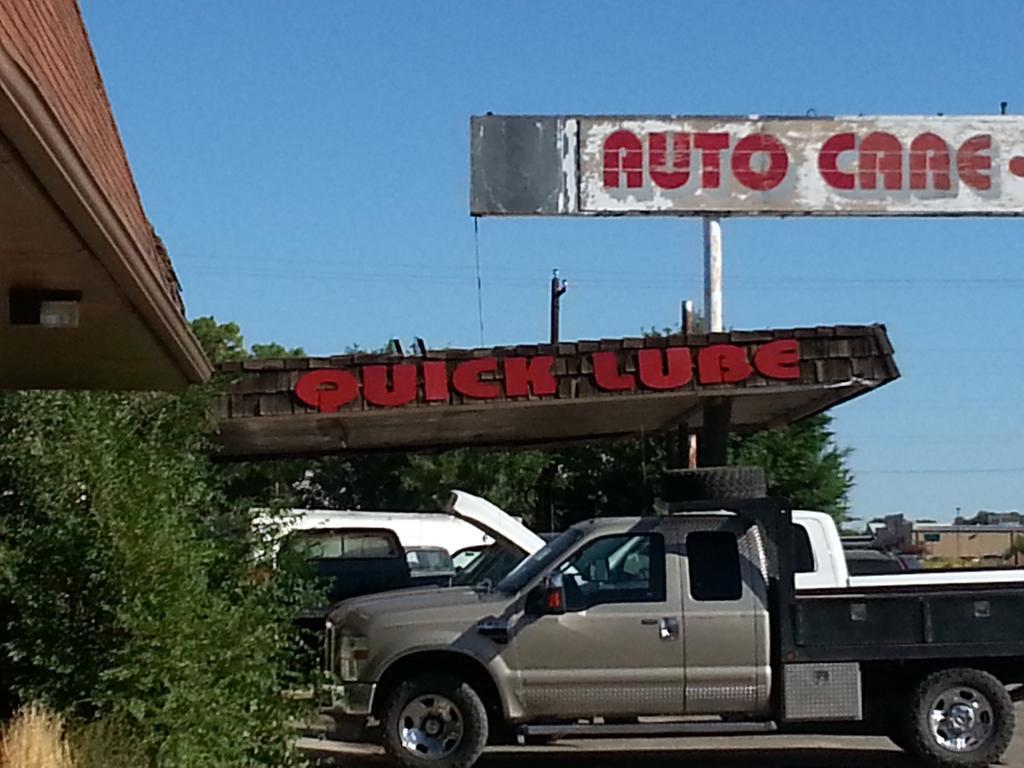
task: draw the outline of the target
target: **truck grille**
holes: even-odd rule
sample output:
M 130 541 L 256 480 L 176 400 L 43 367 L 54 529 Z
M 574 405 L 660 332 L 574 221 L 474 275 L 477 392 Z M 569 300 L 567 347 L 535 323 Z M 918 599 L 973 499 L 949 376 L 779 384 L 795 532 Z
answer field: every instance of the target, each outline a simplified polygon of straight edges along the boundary
M 338 642 L 339 628 L 332 623 L 328 622 L 324 635 L 324 643 L 322 663 L 322 669 L 327 680 L 335 680 L 339 679 L 338 658 Z

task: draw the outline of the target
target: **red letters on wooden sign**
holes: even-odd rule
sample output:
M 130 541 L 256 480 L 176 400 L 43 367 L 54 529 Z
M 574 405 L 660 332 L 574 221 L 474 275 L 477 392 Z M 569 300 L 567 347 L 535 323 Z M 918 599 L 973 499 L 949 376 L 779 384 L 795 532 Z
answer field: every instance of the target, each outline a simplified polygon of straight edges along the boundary
M 700 349 L 698 357 L 699 380 L 701 384 L 712 384 L 735 383 L 745 380 L 754 372 L 748 360 L 746 353 L 742 348 L 731 345 L 714 345 Z
M 689 383 L 693 379 L 692 363 L 689 349 L 684 347 L 666 348 L 667 365 L 663 361 L 662 350 L 656 349 L 648 349 L 640 350 L 638 354 L 638 368 L 640 380 L 643 385 L 652 389 L 663 390 L 677 389 Z
M 557 391 L 557 384 L 551 369 L 554 363 L 554 358 L 550 356 L 538 356 L 530 358 L 520 357 L 509 358 L 504 361 L 505 383 L 506 394 L 510 397 L 524 397 L 530 394 L 537 396 L 551 396 Z
M 793 339 L 775 341 L 760 347 L 754 355 L 754 364 L 758 371 L 765 377 L 782 380 L 794 380 L 800 378 L 799 361 L 799 346 L 797 340 Z
M 417 394 L 417 366 L 412 364 L 388 365 L 371 365 L 363 367 L 363 392 L 366 401 L 376 406 L 392 407 L 404 405 L 414 401 Z M 391 386 L 387 385 L 390 370 L 392 381 Z
M 431 402 L 447 401 L 449 397 L 447 366 L 445 361 L 424 361 L 422 365 L 424 384 L 424 397 L 426 401 Z
M 295 388 L 296 396 L 304 403 L 315 408 L 324 413 L 335 413 L 341 406 L 353 401 L 359 394 L 359 383 L 355 376 L 347 371 L 326 369 L 309 372 L 300 378 Z
M 452 382 L 456 391 L 468 397 L 479 399 L 494 399 L 500 397 L 501 391 L 497 381 L 482 381 L 480 377 L 484 373 L 493 373 L 497 372 L 498 362 L 495 357 L 487 357 L 470 360 L 459 364 L 453 373 Z
M 448 375 L 450 361 L 425 360 L 418 363 L 378 364 L 362 366 L 361 379 L 353 371 L 329 369 L 311 371 L 300 378 L 295 388 L 297 399 L 325 413 L 333 413 L 359 397 L 360 389 L 366 404 L 378 407 L 401 407 L 421 400 L 428 403 L 449 401 L 451 389 L 468 398 L 490 400 L 498 398 L 548 397 L 557 396 L 558 384 L 553 370 L 555 358 L 549 355 L 507 357 L 500 362 L 496 357 L 474 358 L 458 362 Z M 622 357 L 626 352 L 600 351 L 592 354 L 593 380 L 597 389 L 606 392 L 629 392 L 641 387 L 647 390 L 670 391 L 694 386 L 695 362 L 697 386 L 720 386 L 743 382 L 756 372 L 767 378 L 784 381 L 800 379 L 799 345 L 795 339 L 782 339 L 762 345 L 752 352 L 745 347 L 726 344 L 698 348 L 695 359 L 689 347 L 646 348 L 636 351 L 636 375 L 622 370 Z M 483 379 L 488 374 L 497 375 L 500 366 L 504 378 Z
M 626 391 L 633 390 L 636 385 L 635 378 L 630 374 L 620 373 L 618 357 L 615 352 L 598 352 L 593 354 L 593 363 L 595 382 L 598 388 L 607 391 Z

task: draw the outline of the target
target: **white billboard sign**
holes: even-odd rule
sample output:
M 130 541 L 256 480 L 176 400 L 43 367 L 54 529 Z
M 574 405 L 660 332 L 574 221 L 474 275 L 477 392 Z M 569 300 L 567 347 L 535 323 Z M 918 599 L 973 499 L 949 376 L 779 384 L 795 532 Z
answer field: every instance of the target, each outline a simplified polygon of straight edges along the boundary
M 1016 116 L 957 116 L 798 118 L 727 117 L 514 117 L 490 116 L 473 119 L 473 187 L 470 208 L 475 215 L 706 215 L 1024 215 L 1024 118 Z
M 582 118 L 579 122 L 579 213 L 676 213 L 922 215 L 981 214 L 1024 215 L 1024 119 L 994 117 L 875 117 L 871 118 L 804 119 L 624 118 Z

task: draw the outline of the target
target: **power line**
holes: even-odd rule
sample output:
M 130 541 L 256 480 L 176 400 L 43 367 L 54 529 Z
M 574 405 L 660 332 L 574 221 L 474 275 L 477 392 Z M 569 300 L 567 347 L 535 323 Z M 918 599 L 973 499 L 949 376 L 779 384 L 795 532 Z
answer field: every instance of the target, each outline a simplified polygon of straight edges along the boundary
M 1024 285 L 1024 275 L 956 276 L 911 276 L 869 277 L 826 275 L 822 276 L 794 275 L 737 273 L 729 272 L 725 276 L 732 283 L 747 284 L 759 287 L 766 285 L 834 285 L 838 286 L 859 285 L 871 286 L 888 285 L 897 286 L 972 285 L 1017 286 Z M 420 280 L 424 275 L 435 276 L 447 270 L 451 277 L 470 276 L 465 265 L 457 262 L 436 262 L 388 260 L 387 266 L 397 268 L 423 268 L 429 266 L 430 272 L 405 273 L 392 271 L 369 273 L 345 270 L 325 273 L 343 275 L 380 275 L 383 279 L 401 277 Z M 604 282 L 619 283 L 624 277 L 630 284 L 659 286 L 670 280 L 679 281 L 678 272 L 582 267 L 573 269 L 574 275 L 590 275 L 609 278 Z M 244 263 L 252 274 L 265 273 L 269 275 L 290 274 L 269 270 L 252 270 L 253 257 L 229 257 L 187 255 L 175 257 L 175 261 L 200 261 L 205 265 L 215 264 Z M 291 264 L 307 267 L 313 264 L 339 265 L 337 258 L 293 257 L 268 257 L 267 262 L 274 265 Z M 498 267 L 491 272 L 497 274 L 526 275 L 527 270 L 523 269 Z M 474 219 L 475 246 L 478 252 L 478 219 Z M 235 270 L 224 270 L 224 274 L 234 274 Z M 534 283 L 531 267 L 529 284 Z
M 1024 473 L 1024 467 L 1007 467 L 1005 468 L 923 468 L 903 469 L 851 469 L 852 474 L 857 475 L 867 474 L 890 475 L 933 475 L 946 474 L 950 475 L 969 474 L 1013 474 Z

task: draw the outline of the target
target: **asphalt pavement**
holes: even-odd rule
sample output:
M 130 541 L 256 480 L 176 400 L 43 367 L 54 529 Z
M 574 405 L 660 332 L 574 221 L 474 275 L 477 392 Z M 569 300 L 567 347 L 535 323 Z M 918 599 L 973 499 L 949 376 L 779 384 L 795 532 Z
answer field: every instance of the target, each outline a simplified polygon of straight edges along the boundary
M 480 762 L 480 768 L 631 768 L 642 761 L 643 768 L 824 768 L 915 768 L 916 762 L 884 738 L 822 737 L 775 735 L 774 736 L 643 739 L 562 740 L 544 747 L 490 748 Z M 381 751 L 377 748 L 304 738 L 299 745 L 323 768 L 380 768 L 386 764 Z M 1024 768 L 1024 704 L 1017 704 L 1017 734 L 1002 764 L 1011 768 Z

